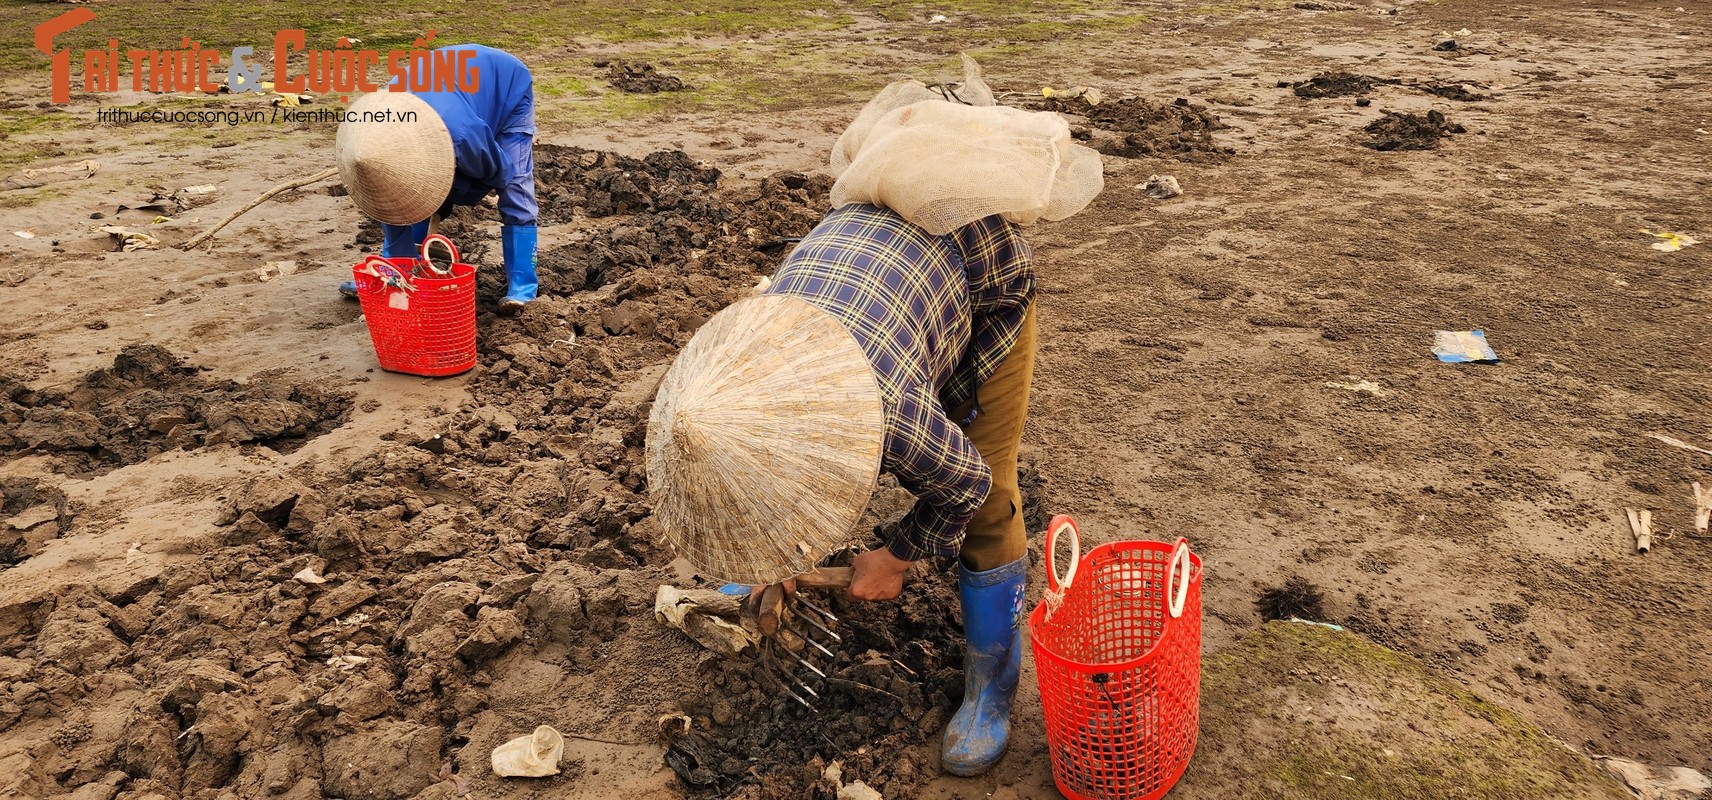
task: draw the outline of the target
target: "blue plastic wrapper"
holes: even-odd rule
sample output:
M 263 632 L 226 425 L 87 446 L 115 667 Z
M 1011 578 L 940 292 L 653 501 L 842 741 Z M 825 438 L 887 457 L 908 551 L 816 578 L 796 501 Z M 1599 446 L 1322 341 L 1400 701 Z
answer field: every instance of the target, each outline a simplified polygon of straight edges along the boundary
M 1495 364 L 1500 361 L 1487 341 L 1483 330 L 1477 329 L 1469 331 L 1436 331 L 1433 352 L 1439 361 L 1450 363 L 1472 363 Z

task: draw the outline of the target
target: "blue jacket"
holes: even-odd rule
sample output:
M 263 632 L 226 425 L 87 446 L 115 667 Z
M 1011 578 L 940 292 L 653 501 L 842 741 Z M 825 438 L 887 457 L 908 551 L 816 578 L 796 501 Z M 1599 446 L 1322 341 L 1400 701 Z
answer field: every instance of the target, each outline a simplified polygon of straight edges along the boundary
M 509 225 L 535 225 L 538 209 L 535 196 L 533 170 L 533 140 L 536 130 L 531 72 L 519 59 L 501 50 L 481 45 L 469 44 L 440 48 L 447 51 L 470 51 L 476 54 L 468 63 L 480 73 L 475 93 L 452 90 L 415 93 L 437 111 L 451 136 L 457 169 L 446 205 L 476 205 L 491 191 L 497 191 L 502 222 Z

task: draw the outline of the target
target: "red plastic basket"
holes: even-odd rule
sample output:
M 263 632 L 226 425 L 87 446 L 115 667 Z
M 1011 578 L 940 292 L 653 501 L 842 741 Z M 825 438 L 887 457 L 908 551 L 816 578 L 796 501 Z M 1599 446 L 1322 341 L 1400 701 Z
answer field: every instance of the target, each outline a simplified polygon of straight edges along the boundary
M 357 294 L 381 369 L 386 371 L 433 377 L 456 375 L 472 369 L 477 360 L 475 314 L 475 266 L 461 262 L 456 248 L 443 236 L 433 235 L 423 243 L 421 259 L 371 256 L 352 268 Z M 451 265 L 445 269 L 437 268 L 428 257 L 429 246 L 442 243 L 451 253 Z
M 1201 561 L 1181 538 L 1175 543 L 1123 541 L 1100 545 L 1078 559 L 1074 554 L 1069 572 L 1061 581 L 1054 566 L 1057 535 L 1069 532 L 1076 553 L 1081 547 L 1074 520 L 1062 515 L 1051 520 L 1046 543 L 1049 587 L 1046 598 L 1030 614 L 1030 631 L 1055 782 L 1060 791 L 1071 800 L 1150 800 L 1164 796 L 1180 777 L 1192 756 L 1198 732 L 1201 619 Z

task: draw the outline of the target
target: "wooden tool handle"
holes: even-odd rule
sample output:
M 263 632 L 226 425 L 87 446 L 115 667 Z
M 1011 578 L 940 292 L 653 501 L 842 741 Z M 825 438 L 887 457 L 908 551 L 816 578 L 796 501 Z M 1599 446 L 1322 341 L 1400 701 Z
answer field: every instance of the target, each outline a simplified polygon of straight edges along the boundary
M 773 584 L 766 587 L 761 594 L 757 615 L 758 627 L 763 635 L 771 636 L 779 630 L 783 614 L 784 592 L 782 584 Z
M 849 567 L 823 567 L 797 577 L 796 582 L 799 589 L 843 590 L 848 588 L 852 580 L 853 568 Z

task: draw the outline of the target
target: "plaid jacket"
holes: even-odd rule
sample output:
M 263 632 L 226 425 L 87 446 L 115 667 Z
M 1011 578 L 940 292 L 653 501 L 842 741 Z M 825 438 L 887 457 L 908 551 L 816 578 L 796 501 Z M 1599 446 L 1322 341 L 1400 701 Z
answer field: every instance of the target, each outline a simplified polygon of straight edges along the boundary
M 919 499 L 888 548 L 898 557 L 916 561 L 928 555 L 957 556 L 968 522 L 987 496 L 992 478 L 983 458 L 962 431 L 978 415 L 977 388 L 996 370 L 1016 341 L 1036 287 L 1031 250 L 1016 227 L 995 215 L 943 236 L 932 236 L 891 211 L 868 205 L 849 205 L 834 210 L 804 238 L 773 277 L 768 293 L 797 296 L 833 314 L 849 328 L 872 362 L 885 405 L 886 429 L 882 466 Z M 973 401 L 973 409 L 966 418 L 953 422 L 947 413 Z

